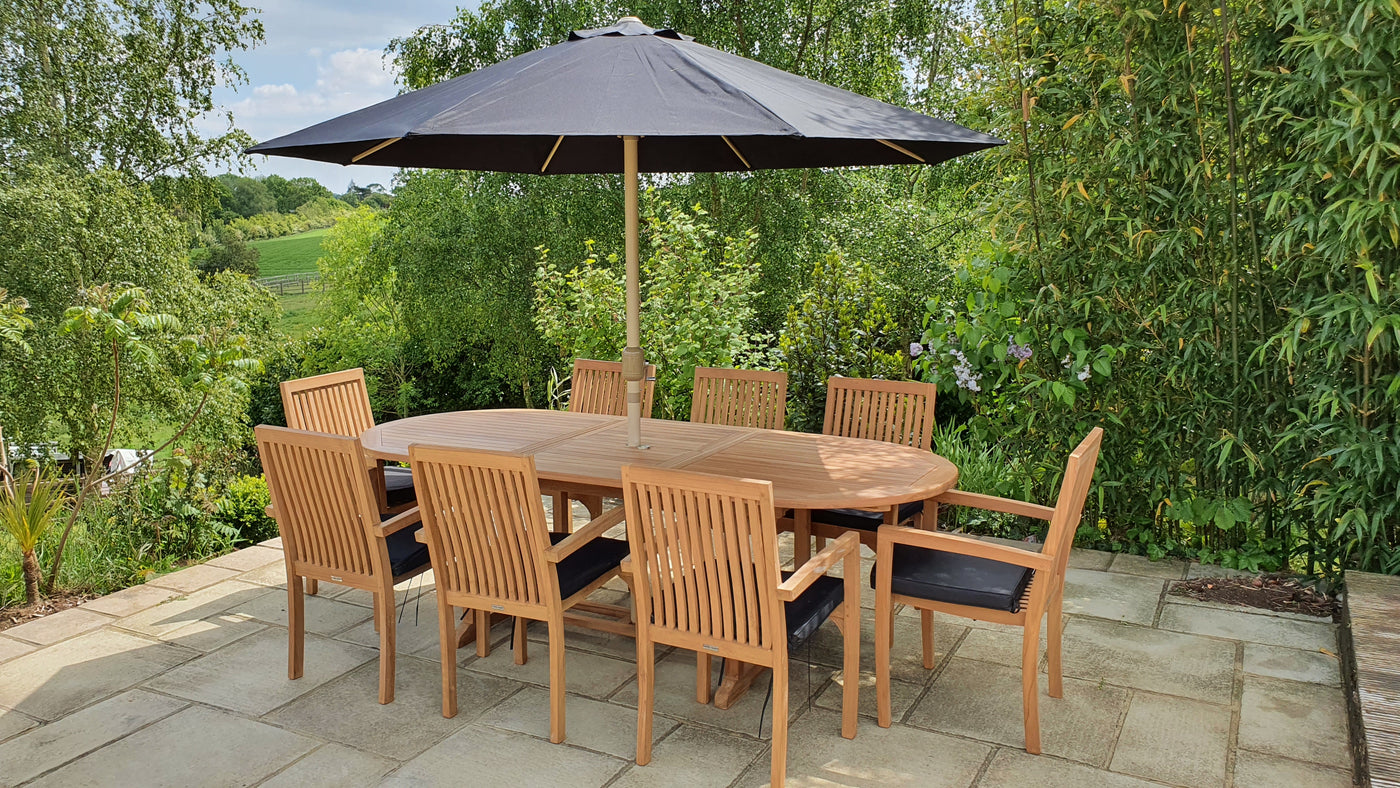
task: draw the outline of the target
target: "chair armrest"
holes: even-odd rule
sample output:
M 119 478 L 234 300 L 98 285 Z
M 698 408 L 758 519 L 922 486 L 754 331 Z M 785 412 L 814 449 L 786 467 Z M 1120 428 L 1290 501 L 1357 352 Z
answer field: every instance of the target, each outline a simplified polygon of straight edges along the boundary
M 950 490 L 933 499 L 940 504 L 965 506 L 1023 516 L 1049 521 L 1053 516 L 1055 509 L 1027 502 L 955 490 Z
M 621 561 L 619 568 L 620 574 L 630 576 L 633 570 L 633 566 L 631 557 L 630 555 Z
M 879 528 L 877 539 L 882 543 L 888 541 L 992 560 L 1037 570 L 1050 571 L 1053 566 L 1053 559 L 1043 554 L 983 541 L 963 536 L 899 526 L 886 525 Z
M 545 560 L 551 563 L 558 563 L 597 537 L 624 520 L 625 516 L 624 507 L 619 506 L 602 514 L 563 540 L 544 551 Z
M 859 549 L 859 537 L 855 531 L 847 531 L 796 570 L 792 576 L 778 586 L 777 593 L 778 598 L 783 601 L 793 601 L 817 579 L 828 571 L 839 561 Z
M 375 526 L 375 533 L 381 538 L 386 537 L 404 528 L 421 522 L 421 515 L 419 507 L 415 506 Z

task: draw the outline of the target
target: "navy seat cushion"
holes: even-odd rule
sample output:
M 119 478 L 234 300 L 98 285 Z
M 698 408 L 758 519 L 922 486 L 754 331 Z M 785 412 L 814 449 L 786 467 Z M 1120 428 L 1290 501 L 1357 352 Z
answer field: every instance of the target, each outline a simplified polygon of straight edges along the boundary
M 844 584 L 842 579 L 822 574 L 794 600 L 785 603 L 785 613 L 790 647 L 795 647 L 815 633 L 820 626 L 842 602 L 844 598 Z M 794 572 L 782 571 L 781 576 L 785 582 Z
M 385 466 L 384 470 L 385 480 L 386 498 L 388 506 L 392 508 L 407 504 L 413 504 L 416 500 L 411 469 L 394 466 Z
M 415 535 L 421 526 L 415 525 L 403 528 L 385 538 L 390 562 L 390 571 L 393 576 L 398 576 L 417 569 L 428 563 L 430 559 L 427 545 L 416 540 Z M 381 515 L 381 521 L 386 521 L 394 515 Z
M 870 511 L 855 509 L 826 509 L 813 511 L 810 518 L 814 522 L 867 531 L 876 531 L 884 522 L 885 511 Z M 920 500 L 901 504 L 899 508 L 899 522 L 903 522 L 923 510 L 924 502 Z
M 1033 575 L 1033 570 L 1000 561 L 896 543 L 893 548 L 891 586 L 893 593 L 948 603 L 1019 613 L 1021 598 Z M 872 567 L 870 582 L 875 587 L 876 572 Z
M 567 599 L 587 586 L 605 573 L 615 568 L 628 556 L 630 549 L 627 541 L 623 540 L 600 537 L 592 540 L 557 564 L 557 568 L 561 599 Z M 552 544 L 558 544 L 571 534 L 550 532 L 549 536 Z

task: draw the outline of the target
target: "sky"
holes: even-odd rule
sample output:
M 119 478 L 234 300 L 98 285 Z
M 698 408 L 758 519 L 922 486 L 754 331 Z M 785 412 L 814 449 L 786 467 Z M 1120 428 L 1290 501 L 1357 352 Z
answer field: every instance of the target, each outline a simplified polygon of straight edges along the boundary
M 234 60 L 246 70 L 249 82 L 234 89 L 222 88 L 215 92 L 216 103 L 233 112 L 234 124 L 261 142 L 394 96 L 398 91 L 391 64 L 384 59 L 384 49 L 392 38 L 405 35 L 424 25 L 446 23 L 454 17 L 458 6 L 475 7 L 473 0 L 261 0 L 253 3 L 265 28 L 265 42 L 252 50 L 234 53 Z M 352 178 L 357 184 L 380 183 L 389 189 L 394 168 L 355 165 L 343 166 L 288 158 L 256 156 L 245 157 L 245 175 L 277 174 L 287 178 L 311 176 L 336 193 L 343 193 Z M 205 132 L 223 131 L 221 126 L 205 124 Z

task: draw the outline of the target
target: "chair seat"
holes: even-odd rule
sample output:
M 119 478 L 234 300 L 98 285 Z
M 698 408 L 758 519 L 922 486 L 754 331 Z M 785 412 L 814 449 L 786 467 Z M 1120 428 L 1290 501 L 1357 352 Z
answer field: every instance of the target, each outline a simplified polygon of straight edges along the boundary
M 416 502 L 416 497 L 411 470 L 407 468 L 395 466 L 385 466 L 384 470 L 385 480 L 386 500 L 389 507 L 393 508 Z
M 630 550 L 628 541 L 601 537 L 592 540 L 558 563 L 557 568 L 561 599 L 568 599 L 609 571 L 618 567 L 622 560 L 628 556 Z M 552 544 L 557 544 L 572 534 L 551 532 L 549 536 Z
M 884 522 L 885 511 L 871 511 L 856 509 L 825 509 L 811 511 L 812 522 L 865 531 L 876 531 Z M 920 500 L 900 504 L 898 518 L 901 523 L 924 510 L 924 502 Z
M 418 541 L 415 536 L 419 526 L 408 526 L 386 537 L 386 544 L 388 551 L 391 574 L 396 577 L 415 570 L 429 563 L 429 553 L 427 545 Z M 381 515 L 381 521 L 390 519 L 393 515 Z
M 1022 597 L 1034 573 L 1031 569 L 989 559 L 896 543 L 893 549 L 891 589 L 893 593 L 947 603 L 1018 613 Z M 870 583 L 875 588 L 876 569 L 872 568 Z
M 823 575 L 818 578 L 794 600 L 785 603 L 786 621 L 790 648 L 798 645 L 814 634 L 820 626 L 844 600 L 844 584 L 841 578 Z M 788 579 L 794 572 L 781 571 L 783 580 Z

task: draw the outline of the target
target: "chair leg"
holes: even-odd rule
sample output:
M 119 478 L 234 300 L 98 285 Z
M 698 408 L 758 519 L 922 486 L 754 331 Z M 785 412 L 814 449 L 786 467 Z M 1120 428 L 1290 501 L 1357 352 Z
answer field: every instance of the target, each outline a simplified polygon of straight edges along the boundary
M 440 653 L 442 677 L 442 715 L 446 718 L 453 718 L 457 713 L 457 677 L 456 655 L 457 645 L 455 612 L 453 606 L 439 598 L 438 604 L 439 622 Z
M 565 491 L 554 495 L 553 512 L 553 530 L 557 533 L 571 533 L 571 503 L 569 494 Z
M 395 628 L 396 624 L 393 613 L 394 597 L 391 585 L 386 585 L 384 589 L 375 595 L 375 604 L 381 609 L 380 616 L 381 627 L 379 632 L 380 650 L 379 661 L 380 671 L 379 702 L 384 705 L 394 701 L 394 685 L 396 658 Z
M 847 598 L 842 604 L 845 623 L 843 635 L 844 645 L 842 712 L 842 737 L 849 739 L 855 739 L 858 719 L 858 696 L 860 680 L 860 608 L 858 594 L 855 600 Z
M 319 588 L 319 580 L 311 578 L 305 578 L 305 594 L 314 596 L 318 594 Z
M 1031 754 L 1040 754 L 1041 750 L 1039 721 L 1038 716 L 1038 675 L 1037 671 L 1040 617 L 1027 615 L 1023 638 L 1022 660 L 1023 684 L 1023 710 L 1025 730 L 1025 750 Z
M 655 677 L 654 668 L 655 652 L 654 645 L 642 635 L 637 638 L 638 712 L 636 761 L 639 766 L 649 764 L 651 757 L 652 731 Z
M 794 566 L 799 567 L 806 563 L 812 556 L 811 515 L 811 510 L 798 509 L 793 511 L 794 539 Z
M 603 510 L 603 503 L 602 496 L 594 495 L 582 496 L 578 498 L 579 502 L 584 505 L 589 515 L 590 519 L 594 519 L 601 515 Z
M 550 668 L 550 739 L 552 743 L 562 743 L 565 738 L 565 654 L 564 631 L 562 618 L 549 620 Z
M 473 610 L 476 621 L 477 656 L 480 658 L 489 657 L 491 648 L 490 643 L 490 612 L 483 610 Z
M 788 730 L 788 675 L 789 665 L 786 653 L 775 654 L 775 662 L 772 673 L 773 719 L 771 745 L 771 785 L 775 788 L 785 785 Z
M 893 633 L 893 600 L 882 588 L 877 588 L 875 614 L 875 662 L 877 705 L 877 724 L 881 727 L 888 728 L 892 725 L 890 673 L 890 663 Z
M 702 704 L 709 704 L 711 699 L 710 686 L 711 680 L 712 658 L 709 653 L 702 651 L 696 651 L 696 702 Z
M 512 647 L 514 655 L 514 664 L 519 665 L 525 665 L 528 659 L 527 632 L 528 620 L 519 616 L 515 616 Z
M 935 666 L 934 619 L 932 610 L 920 610 L 921 626 L 923 667 L 931 671 Z
M 1063 698 L 1061 645 L 1063 627 L 1062 604 L 1063 588 L 1055 592 L 1048 609 L 1047 649 L 1048 657 L 1049 695 L 1055 698 Z
M 288 595 L 288 628 L 289 636 L 288 659 L 288 678 L 292 680 L 301 678 L 303 674 L 305 634 L 303 585 L 300 578 L 292 577 L 287 585 Z

